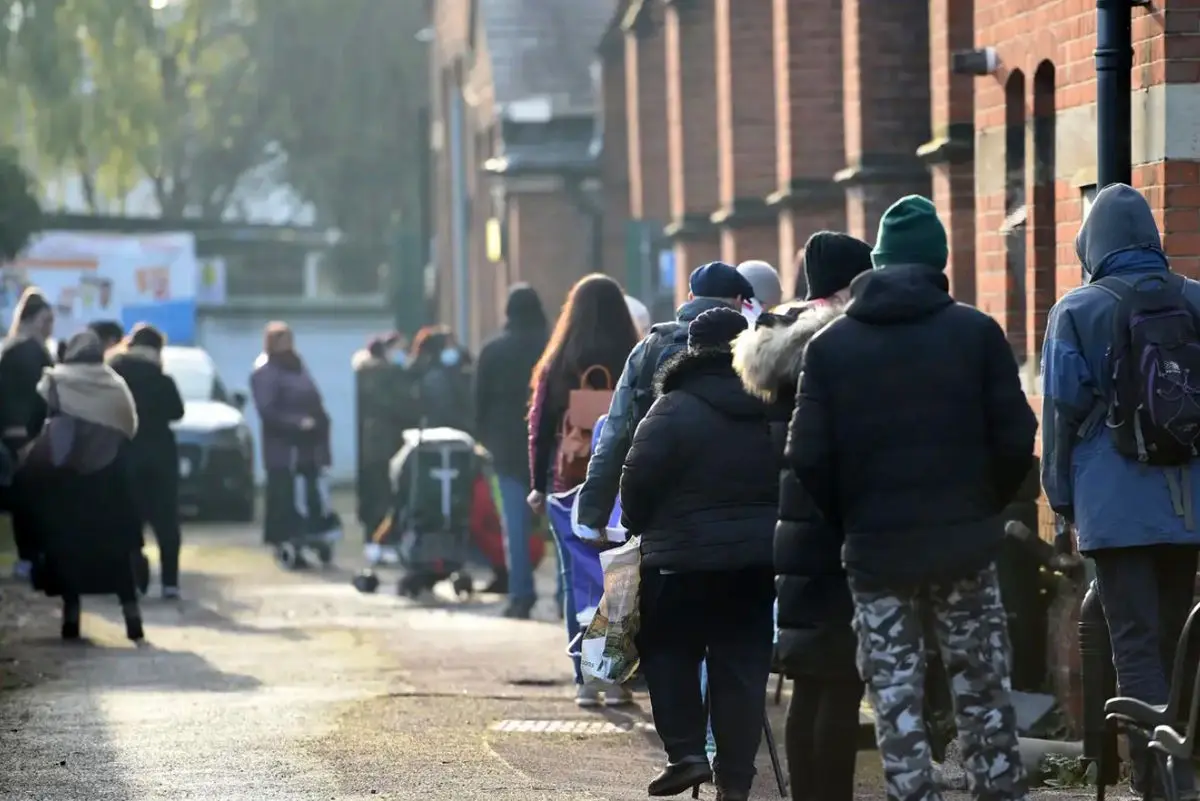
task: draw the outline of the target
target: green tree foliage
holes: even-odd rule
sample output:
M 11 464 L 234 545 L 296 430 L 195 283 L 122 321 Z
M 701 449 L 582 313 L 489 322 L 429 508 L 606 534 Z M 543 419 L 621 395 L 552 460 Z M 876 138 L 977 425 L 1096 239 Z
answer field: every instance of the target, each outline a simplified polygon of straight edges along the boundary
M 32 234 L 39 230 L 41 214 L 32 179 L 17 161 L 15 153 L 10 150 L 0 150 L 0 263 L 13 259 L 23 250 Z
M 420 113 L 428 101 L 428 46 L 416 40 L 427 21 L 426 4 L 417 0 L 279 0 L 270 3 L 261 1 L 255 56 L 262 70 L 264 91 L 277 100 L 286 119 L 276 138 L 288 158 L 284 171 L 290 184 L 315 207 L 322 221 L 339 228 L 358 251 L 355 261 L 369 263 L 372 269 L 384 259 L 397 223 L 415 227 L 420 207 L 420 160 L 428 157 Z
M 265 160 L 274 108 L 259 91 L 257 66 L 248 49 L 256 25 L 255 2 L 231 0 L 0 0 L 0 15 L 7 6 L 8 18 L 0 43 L 7 68 L 0 76 L 19 97 L 16 105 L 23 113 L 23 127 L 35 142 L 40 166 L 82 174 L 85 193 L 97 211 L 100 197 L 122 197 L 143 179 L 150 179 L 163 216 L 220 216 L 227 208 L 245 174 Z

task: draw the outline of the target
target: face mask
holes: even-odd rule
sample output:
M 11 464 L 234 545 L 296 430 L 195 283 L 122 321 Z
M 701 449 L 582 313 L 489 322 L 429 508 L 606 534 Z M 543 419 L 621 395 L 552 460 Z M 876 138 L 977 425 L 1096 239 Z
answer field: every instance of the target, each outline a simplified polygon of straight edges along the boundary
M 743 301 L 741 311 L 752 329 L 755 322 L 759 316 L 764 310 L 761 304 L 755 299 L 752 299 Z
M 448 348 L 442 351 L 440 355 L 440 361 L 443 366 L 450 367 L 456 366 L 460 360 L 460 354 L 456 349 Z
M 400 366 L 405 366 L 407 363 L 407 354 L 402 350 L 396 350 L 391 353 L 391 360 L 393 364 Z

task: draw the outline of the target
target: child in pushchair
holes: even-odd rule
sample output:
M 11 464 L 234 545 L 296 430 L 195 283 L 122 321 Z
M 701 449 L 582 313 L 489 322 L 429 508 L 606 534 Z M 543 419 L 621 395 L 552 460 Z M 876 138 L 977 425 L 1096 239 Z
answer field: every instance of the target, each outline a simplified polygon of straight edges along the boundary
M 392 510 L 367 543 L 365 554 L 370 567 L 354 582 L 360 590 L 371 592 L 378 584 L 373 568 L 397 563 L 404 571 L 398 585 L 399 594 L 414 598 L 430 590 L 440 581 L 451 579 L 455 592 L 463 599 L 474 593 L 473 579 L 466 569 L 471 543 L 471 514 L 474 488 L 485 467 L 483 455 L 472 438 L 464 432 L 449 428 L 417 429 L 403 431 L 403 445 L 390 464 L 389 473 L 393 498 Z

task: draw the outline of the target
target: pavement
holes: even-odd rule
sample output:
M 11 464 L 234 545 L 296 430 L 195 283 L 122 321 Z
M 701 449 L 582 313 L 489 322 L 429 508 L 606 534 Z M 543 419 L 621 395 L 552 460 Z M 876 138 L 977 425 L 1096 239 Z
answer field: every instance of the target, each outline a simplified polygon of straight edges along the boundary
M 631 709 L 580 710 L 575 706 L 563 631 L 547 601 L 537 611 L 538 621 L 509 621 L 498 616 L 502 598 L 490 595 L 459 603 L 442 587 L 438 596 L 415 602 L 397 597 L 389 580 L 376 595 L 361 595 L 349 585 L 360 547 L 344 543 L 338 568 L 287 574 L 275 565 L 253 526 L 187 525 L 183 557 L 185 601 L 172 603 L 150 598 L 144 605 L 148 644 L 139 648 L 125 640 L 116 600 L 86 598 L 82 644 L 64 644 L 57 638 L 57 604 L 11 582 L 0 581 L 0 798 L 22 801 L 143 801 L 195 799 L 206 801 L 395 800 L 430 801 L 629 801 L 646 798 L 645 786 L 664 761 L 643 694 Z M 858 778 L 860 799 L 883 798 L 877 754 L 862 752 Z M 754 799 L 780 798 L 764 747 Z M 782 749 L 784 704 L 766 706 Z M 553 568 L 544 563 L 537 579 L 546 599 L 553 595 Z M 1086 791 L 1038 791 L 1036 799 L 1089 797 Z

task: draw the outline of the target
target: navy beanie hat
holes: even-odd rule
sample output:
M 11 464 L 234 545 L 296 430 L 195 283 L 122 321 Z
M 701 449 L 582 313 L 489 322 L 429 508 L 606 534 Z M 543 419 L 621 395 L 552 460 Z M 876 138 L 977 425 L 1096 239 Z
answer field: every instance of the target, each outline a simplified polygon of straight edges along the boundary
M 745 301 L 754 297 L 754 290 L 749 281 L 734 267 L 726 263 L 718 261 L 706 264 L 696 268 L 689 277 L 689 290 L 694 297 L 725 299 L 740 298 Z
M 714 308 L 703 312 L 688 325 L 688 351 L 694 351 L 704 349 L 729 349 L 732 340 L 749 327 L 745 317 L 739 312 L 729 308 Z

